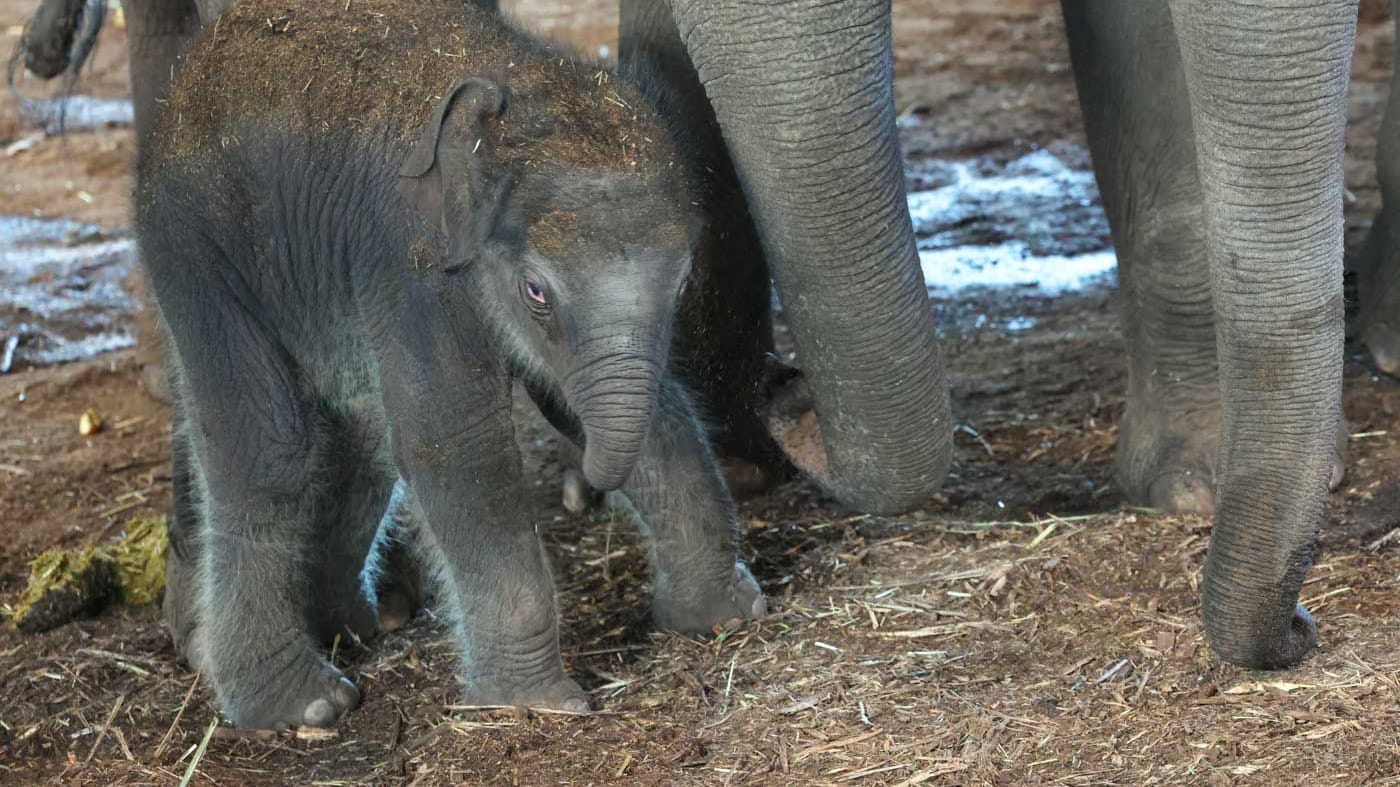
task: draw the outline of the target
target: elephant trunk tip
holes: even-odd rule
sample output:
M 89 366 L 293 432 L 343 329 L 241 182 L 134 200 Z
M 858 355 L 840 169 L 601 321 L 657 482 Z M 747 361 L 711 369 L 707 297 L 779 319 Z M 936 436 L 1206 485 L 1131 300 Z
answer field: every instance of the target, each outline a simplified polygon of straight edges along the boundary
M 1299 602 L 1294 607 L 1289 619 L 1279 627 L 1260 626 L 1250 621 L 1222 621 L 1207 607 L 1204 617 L 1204 627 L 1207 641 L 1218 656 L 1229 663 L 1249 669 L 1270 670 L 1283 669 L 1300 664 L 1319 644 L 1316 623 L 1312 614 Z
M 911 472 L 884 478 L 872 469 L 872 460 L 865 446 L 846 443 L 838 462 L 833 462 L 829 435 L 825 434 L 805 378 L 796 370 L 788 369 L 769 385 L 765 419 L 770 434 L 793 465 L 830 495 L 853 509 L 876 515 L 895 515 L 909 512 L 926 504 L 947 470 L 945 465 L 911 468 Z M 934 452 L 944 456 L 948 451 L 939 449 Z
M 614 491 L 622 486 L 630 476 L 636 459 L 636 451 L 620 451 L 610 450 L 600 447 L 595 443 L 587 443 L 585 447 L 582 465 L 583 475 L 593 489 L 600 492 Z

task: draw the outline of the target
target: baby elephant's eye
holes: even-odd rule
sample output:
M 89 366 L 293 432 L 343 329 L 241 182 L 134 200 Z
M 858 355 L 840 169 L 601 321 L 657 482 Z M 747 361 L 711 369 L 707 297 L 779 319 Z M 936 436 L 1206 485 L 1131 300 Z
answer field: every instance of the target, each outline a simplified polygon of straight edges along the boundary
M 527 278 L 522 281 L 522 289 L 528 306 L 537 311 L 544 312 L 549 310 L 550 302 L 543 285 L 532 279 Z

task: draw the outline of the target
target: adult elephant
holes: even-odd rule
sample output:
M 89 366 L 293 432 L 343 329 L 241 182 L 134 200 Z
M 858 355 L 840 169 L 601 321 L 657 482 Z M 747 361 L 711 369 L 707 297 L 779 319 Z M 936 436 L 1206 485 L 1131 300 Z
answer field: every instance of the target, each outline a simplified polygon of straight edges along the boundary
M 1313 620 L 1296 602 L 1335 469 L 1342 355 L 1341 206 L 1346 83 L 1357 13 L 1356 1 L 1285 0 L 1260 6 L 1229 0 L 1164 0 L 1110 3 L 1063 0 L 1095 167 L 1120 256 L 1130 363 L 1130 390 L 1118 448 L 1118 478 L 1130 498 L 1173 511 L 1215 512 L 1216 525 L 1205 571 L 1203 611 L 1208 639 L 1221 657 L 1244 666 L 1275 667 L 1297 662 L 1316 641 Z M 759 413 L 774 399 L 810 404 L 812 413 L 768 413 L 789 457 L 840 499 L 861 510 L 893 513 L 922 503 L 941 481 L 951 452 L 946 384 L 917 263 L 894 122 L 890 0 L 621 0 L 620 58 L 656 62 L 695 121 L 697 144 L 708 156 L 711 208 L 720 213 L 705 240 L 728 267 L 696 288 L 682 331 L 691 340 L 682 357 L 720 418 L 722 444 L 741 453 L 770 452 Z M 183 38 L 222 9 L 221 0 L 128 0 L 133 74 L 147 95 L 137 95 L 138 129 L 144 129 Z M 763 391 L 763 355 L 769 348 L 766 283 L 771 274 L 796 340 L 806 382 Z
M 1171 511 L 1215 512 L 1215 530 L 1205 569 L 1203 611 L 1208 639 L 1222 658 L 1250 667 L 1277 667 L 1297 662 L 1316 644 L 1315 623 L 1297 601 L 1326 502 L 1327 488 L 1338 478 L 1342 343 L 1342 158 L 1347 82 L 1357 14 L 1356 2 L 1282 2 L 1259 6 L 1223 0 L 1182 0 L 1112 3 L 1064 0 L 1063 7 L 1096 170 L 1120 255 L 1130 364 L 1130 390 L 1118 450 L 1118 479 L 1129 497 Z M 708 103 L 748 205 L 814 388 L 833 370 L 811 352 L 851 331 L 852 344 L 833 345 L 833 352 L 860 351 L 860 340 L 911 341 L 880 310 L 899 307 L 889 279 L 874 279 L 870 271 L 907 269 L 911 244 L 893 123 L 889 3 L 876 0 L 824 3 L 807 0 L 622 0 L 621 51 L 660 51 L 677 71 L 695 70 L 688 89 L 699 116 Z M 829 406 L 818 391 L 816 403 L 826 437 Z M 892 282 L 921 291 L 921 283 L 904 278 Z M 905 389 L 887 388 L 876 393 L 893 398 Z

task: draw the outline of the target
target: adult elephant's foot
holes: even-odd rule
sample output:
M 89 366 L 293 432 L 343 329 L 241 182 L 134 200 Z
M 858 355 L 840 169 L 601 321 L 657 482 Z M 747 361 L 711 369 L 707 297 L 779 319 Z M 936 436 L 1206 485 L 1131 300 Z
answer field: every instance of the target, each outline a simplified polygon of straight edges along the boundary
M 760 618 L 767 613 L 767 602 L 759 586 L 747 568 L 741 563 L 735 563 L 731 578 L 702 587 L 692 587 L 669 582 L 659 582 L 653 602 L 654 621 L 658 629 L 688 634 L 711 634 L 717 629 L 726 630 L 736 628 L 745 620 Z
M 1373 223 L 1362 251 L 1359 263 L 1360 277 L 1358 295 L 1361 305 L 1356 327 L 1377 368 L 1384 373 L 1393 377 L 1400 377 L 1400 310 L 1400 254 L 1400 250 L 1393 241 L 1389 222 L 1384 211 Z
M 1212 516 L 1215 508 L 1215 470 L 1220 434 L 1220 417 L 1218 411 L 1173 412 L 1129 406 L 1119 430 L 1115 477 L 1127 500 L 1170 514 Z M 1329 488 L 1335 490 L 1344 480 L 1348 430 L 1344 421 L 1339 426 L 1334 454 L 1333 472 L 1329 480 Z
M 1148 394 L 1135 397 L 1131 395 L 1119 429 L 1115 474 L 1116 481 L 1130 502 L 1151 507 L 1170 514 L 1212 515 L 1215 507 L 1215 470 L 1220 434 L 1220 416 L 1217 393 L 1213 379 L 1209 385 L 1193 389 L 1181 384 L 1171 394 L 1176 403 L 1195 401 L 1203 404 L 1190 409 L 1174 406 Z
M 299 642 L 293 642 L 282 653 L 258 654 L 265 657 L 241 666 L 236 659 L 232 665 L 211 662 L 223 712 L 239 727 L 257 729 L 283 729 L 297 727 L 328 727 L 359 704 L 360 692 L 344 675 L 316 651 Z
M 1120 430 L 1115 476 L 1127 499 L 1131 502 L 1148 506 L 1170 514 L 1189 514 L 1209 516 L 1215 511 L 1214 470 L 1219 432 L 1218 422 L 1198 431 L 1185 422 L 1163 422 L 1138 424 L 1126 416 Z
M 557 666 L 552 671 L 558 674 L 535 677 L 493 673 L 468 678 L 468 688 L 464 701 L 465 705 L 477 707 L 518 707 L 574 713 L 587 713 L 590 709 L 587 694 L 572 680 L 565 676 Z

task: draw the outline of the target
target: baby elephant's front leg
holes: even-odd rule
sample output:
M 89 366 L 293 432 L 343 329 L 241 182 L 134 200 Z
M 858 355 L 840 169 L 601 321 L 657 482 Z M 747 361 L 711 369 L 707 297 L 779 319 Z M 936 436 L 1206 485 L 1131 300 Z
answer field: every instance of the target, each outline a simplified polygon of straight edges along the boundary
M 663 383 L 658 410 L 634 472 L 622 490 L 634 507 L 650 540 L 655 589 L 653 604 L 655 622 L 658 628 L 686 633 L 709 633 L 718 627 L 731 627 L 746 619 L 761 617 L 768 610 L 764 596 L 746 566 L 738 558 L 738 520 L 736 510 L 685 389 L 673 379 Z
M 438 581 L 436 597 L 453 623 L 458 635 L 468 704 L 520 706 L 586 712 L 587 696 L 564 672 L 560 651 L 552 580 L 530 511 L 511 415 L 511 379 L 490 351 L 462 337 L 483 336 L 486 330 L 470 322 L 475 314 L 462 287 L 437 289 L 433 279 L 414 279 L 400 317 L 392 322 L 380 351 L 385 407 L 391 429 L 394 454 L 421 527 L 418 534 Z
M 419 457 L 441 449 L 441 455 L 414 465 L 410 483 L 421 510 L 414 515 L 428 526 L 419 533 L 430 556 L 435 559 L 439 598 L 458 632 L 468 705 L 526 707 L 579 712 L 588 711 L 587 695 L 565 674 L 560 654 L 553 585 L 543 548 L 522 501 L 528 498 L 510 442 L 473 441 L 478 449 L 468 452 L 453 450 L 446 440 L 419 444 Z M 508 410 L 493 420 L 509 422 Z

